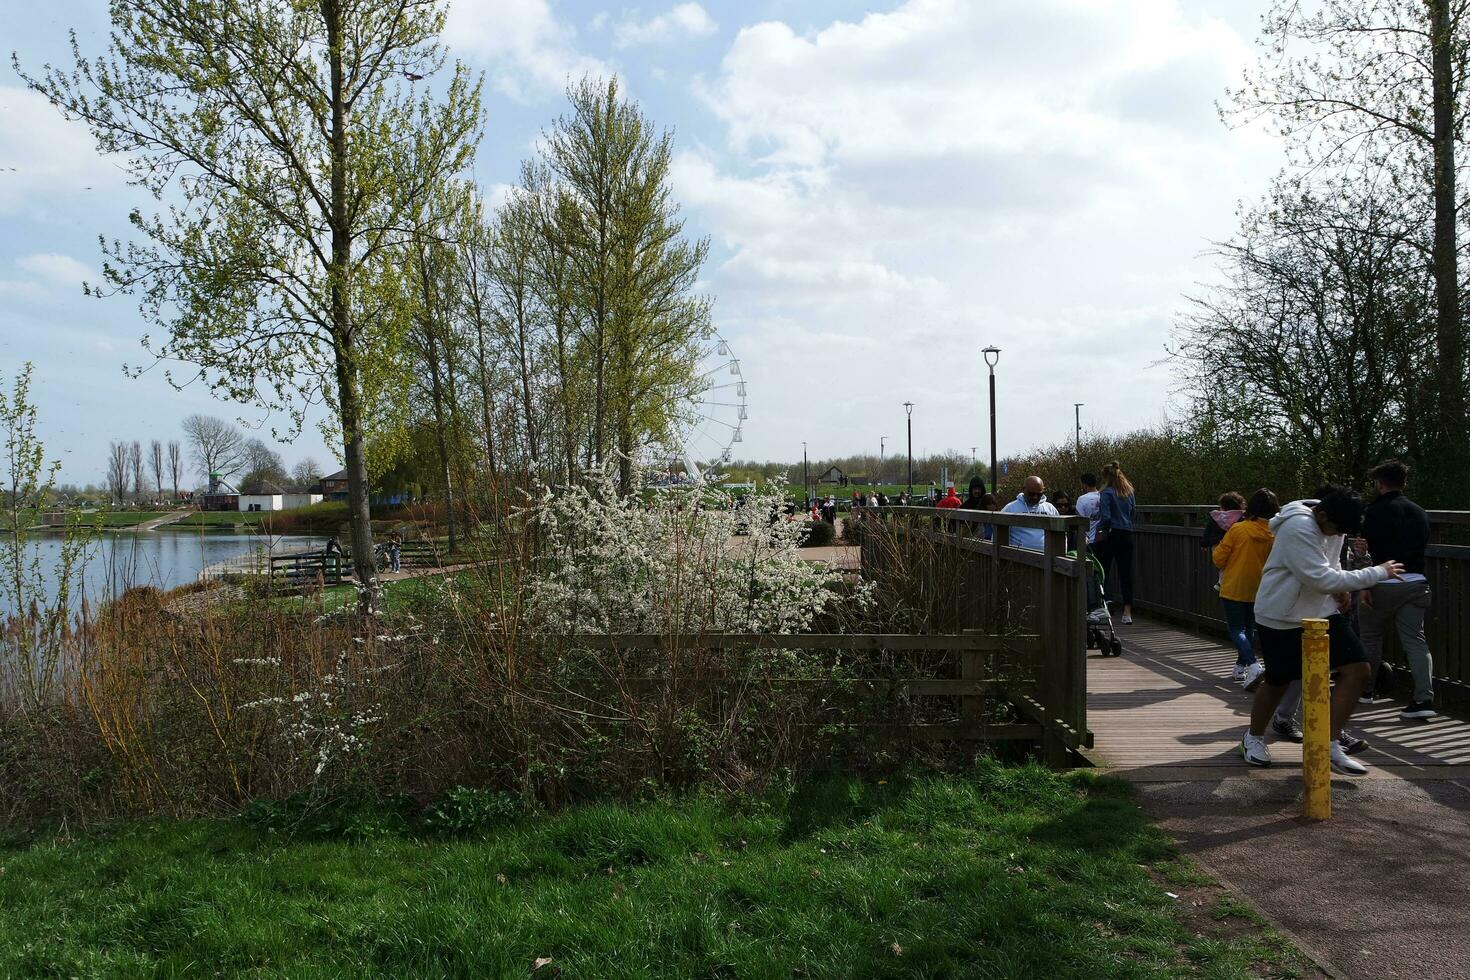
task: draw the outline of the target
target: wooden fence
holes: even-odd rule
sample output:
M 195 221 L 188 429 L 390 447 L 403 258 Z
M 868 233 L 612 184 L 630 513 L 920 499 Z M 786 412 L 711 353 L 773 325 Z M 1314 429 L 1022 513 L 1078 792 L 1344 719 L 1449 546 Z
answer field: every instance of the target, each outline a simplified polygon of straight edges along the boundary
M 1216 584 L 1219 578 L 1209 551 L 1200 545 L 1210 507 L 1192 505 L 1138 506 L 1135 516 L 1135 606 L 1223 633 L 1225 626 Z M 1443 542 L 1470 525 L 1470 511 L 1430 511 L 1431 543 L 1427 551 L 1426 574 L 1433 598 L 1425 629 L 1434 660 L 1435 685 L 1461 703 L 1470 702 L 1470 654 L 1465 649 L 1470 640 L 1470 546 Z M 1391 631 L 1385 642 L 1385 658 L 1399 666 L 1406 665 Z
M 703 702 L 724 728 L 754 689 L 793 691 L 783 703 L 807 702 L 806 737 L 842 732 L 880 740 L 980 742 L 1045 741 L 1044 725 L 1030 718 L 997 720 L 996 705 L 1034 702 L 1038 683 L 1034 670 L 1040 648 L 1039 637 L 1021 634 L 999 636 L 976 630 L 951 634 L 586 634 L 564 638 L 570 650 L 616 650 L 622 658 L 615 668 L 603 663 L 598 674 L 581 673 L 563 680 L 564 688 L 575 690 L 580 705 L 639 699 L 652 689 L 679 690 L 679 703 Z M 752 653 L 801 650 L 801 659 L 778 673 Z M 612 698 L 594 693 L 599 688 L 613 688 Z
M 1019 711 L 1042 729 L 1043 755 L 1050 764 L 1064 764 L 1070 751 L 1092 745 L 1086 722 L 1086 575 L 1084 521 L 1079 518 L 1061 518 L 917 507 L 866 508 L 850 519 L 851 534 L 861 541 L 862 573 L 894 599 L 923 610 L 929 623 L 946 631 L 978 629 L 998 635 L 1017 634 L 1034 635 L 1034 690 L 1010 698 Z M 1040 549 L 1011 546 L 1012 530 L 1023 528 L 1040 531 Z

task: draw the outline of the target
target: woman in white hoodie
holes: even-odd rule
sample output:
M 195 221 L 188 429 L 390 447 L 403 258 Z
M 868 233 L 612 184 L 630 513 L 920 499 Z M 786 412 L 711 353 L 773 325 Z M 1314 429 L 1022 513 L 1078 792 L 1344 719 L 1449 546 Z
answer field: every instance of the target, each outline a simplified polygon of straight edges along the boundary
M 1321 499 L 1291 502 L 1269 523 L 1275 539 L 1256 596 L 1254 616 L 1265 669 L 1263 682 L 1256 691 L 1250 728 L 1243 738 L 1240 751 L 1248 765 L 1270 766 L 1270 754 L 1263 736 L 1288 685 L 1301 679 L 1303 619 L 1325 618 L 1329 625 L 1331 667 L 1339 672 L 1332 698 L 1331 723 L 1331 765 L 1336 772 L 1358 775 L 1368 770 L 1345 752 L 1337 739 L 1370 676 L 1367 654 L 1342 612 L 1347 594 L 1399 576 L 1403 566 L 1392 560 L 1368 569 L 1345 571 L 1341 568 L 1342 535 L 1356 532 L 1361 522 L 1362 503 L 1356 494 L 1339 487 L 1324 487 Z

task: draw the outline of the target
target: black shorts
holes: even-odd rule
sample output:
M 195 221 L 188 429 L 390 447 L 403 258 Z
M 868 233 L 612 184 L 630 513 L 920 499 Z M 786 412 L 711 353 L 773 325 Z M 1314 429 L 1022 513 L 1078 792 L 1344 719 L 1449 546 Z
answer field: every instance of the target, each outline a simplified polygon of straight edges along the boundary
M 1269 684 L 1283 686 L 1302 677 L 1302 645 L 1303 629 L 1276 629 L 1257 623 L 1256 630 L 1260 643 L 1265 672 L 1264 679 Z M 1335 614 L 1327 618 L 1329 626 L 1330 665 L 1334 670 L 1350 663 L 1369 662 L 1369 655 L 1344 615 Z

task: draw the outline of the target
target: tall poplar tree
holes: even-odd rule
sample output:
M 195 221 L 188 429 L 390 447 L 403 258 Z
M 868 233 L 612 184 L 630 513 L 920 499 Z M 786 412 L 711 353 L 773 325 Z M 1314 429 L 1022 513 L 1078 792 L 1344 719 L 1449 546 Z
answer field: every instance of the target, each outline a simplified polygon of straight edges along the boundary
M 126 157 L 133 180 L 169 203 L 161 214 L 130 216 L 141 241 L 107 245 L 106 277 L 114 288 L 140 294 L 143 313 L 166 337 L 149 349 L 160 358 L 192 363 L 221 397 L 289 413 L 296 430 L 311 400 L 324 398 L 336 411 L 349 492 L 352 555 L 366 610 L 376 604 L 365 424 L 377 358 L 396 359 L 404 318 L 382 308 L 400 293 L 379 284 L 411 257 L 422 227 L 438 223 L 437 188 L 470 163 L 481 128 L 480 86 L 459 63 L 437 84 L 447 58 L 436 41 L 444 20 L 442 0 L 112 0 L 109 55 L 89 62 L 73 35 L 74 67 L 21 75 L 68 117 L 88 123 L 102 151 Z

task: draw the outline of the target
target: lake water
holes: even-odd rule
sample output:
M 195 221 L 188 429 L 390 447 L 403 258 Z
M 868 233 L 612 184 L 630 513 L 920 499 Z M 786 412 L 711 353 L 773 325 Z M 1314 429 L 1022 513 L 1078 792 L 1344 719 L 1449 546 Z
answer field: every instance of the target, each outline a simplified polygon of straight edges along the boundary
M 256 551 L 268 550 L 280 553 L 323 547 L 325 538 L 302 536 L 273 536 L 205 530 L 161 530 L 149 532 L 98 532 L 89 543 L 79 586 L 93 602 L 116 596 L 129 587 L 149 585 L 165 590 L 196 581 L 200 570 L 210 564 Z M 45 600 L 54 601 L 56 585 L 53 575 L 63 540 L 59 532 L 34 534 L 26 545 L 33 555 L 39 554 L 43 571 L 48 575 Z M 0 617 L 14 612 L 8 596 L 0 595 Z

